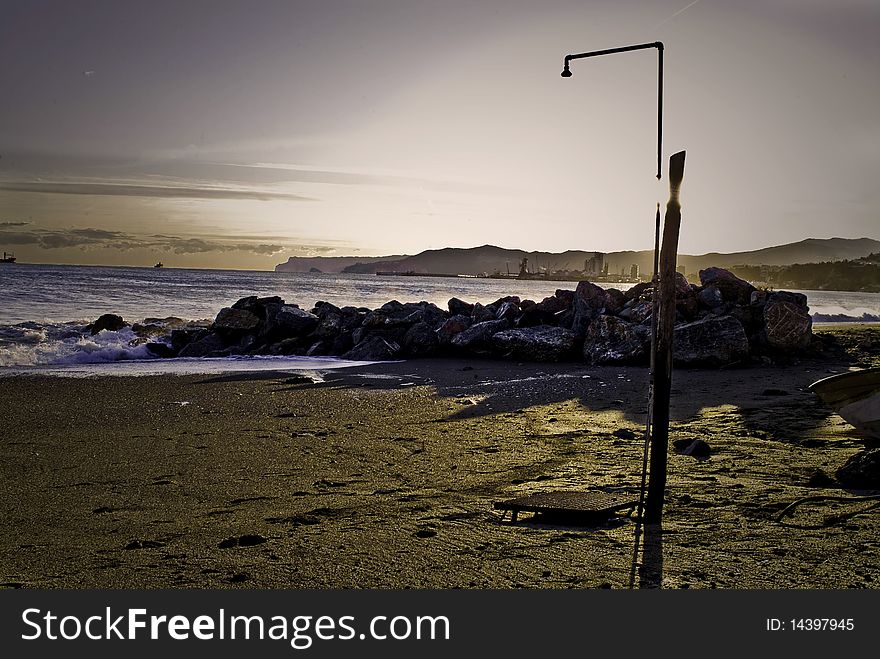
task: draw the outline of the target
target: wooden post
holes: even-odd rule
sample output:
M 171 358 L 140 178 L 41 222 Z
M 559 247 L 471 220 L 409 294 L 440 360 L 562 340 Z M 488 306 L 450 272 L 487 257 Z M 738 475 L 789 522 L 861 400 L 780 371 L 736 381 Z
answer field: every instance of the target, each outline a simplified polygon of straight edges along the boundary
M 658 292 L 659 308 L 652 311 L 657 315 L 657 334 L 652 356 L 654 384 L 653 395 L 650 459 L 650 470 L 645 513 L 645 523 L 657 524 L 661 523 L 667 472 L 667 459 L 669 438 L 670 400 L 673 354 L 673 332 L 676 313 L 675 298 L 675 284 L 676 262 L 681 217 L 679 195 L 684 172 L 685 152 L 681 151 L 671 156 L 669 167 L 670 195 L 666 210 L 662 244 L 659 260 L 659 288 Z

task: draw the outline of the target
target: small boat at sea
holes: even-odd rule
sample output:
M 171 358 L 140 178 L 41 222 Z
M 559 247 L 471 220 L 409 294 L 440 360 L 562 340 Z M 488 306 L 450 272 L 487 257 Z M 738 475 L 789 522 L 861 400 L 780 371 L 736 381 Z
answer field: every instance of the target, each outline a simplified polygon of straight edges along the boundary
M 0 260 L 0 263 L 4 263 L 11 264 L 16 262 L 16 258 L 12 252 L 8 254 L 4 250 L 2 260 Z
M 164 265 L 161 261 L 159 262 L 158 262 L 152 267 L 157 268 L 163 268 L 164 266 Z
M 880 438 L 880 368 L 871 368 L 834 375 L 815 382 L 807 387 L 819 396 L 826 405 L 863 434 L 875 438 Z

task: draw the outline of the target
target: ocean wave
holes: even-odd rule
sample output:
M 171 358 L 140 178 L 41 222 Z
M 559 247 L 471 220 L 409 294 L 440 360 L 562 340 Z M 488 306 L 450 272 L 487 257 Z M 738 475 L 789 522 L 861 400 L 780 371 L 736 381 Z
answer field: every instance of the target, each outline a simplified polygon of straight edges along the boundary
M 320 381 L 320 372 L 373 363 L 344 360 L 334 357 L 266 356 L 232 356 L 221 358 L 158 358 L 147 346 L 147 341 L 161 341 L 160 335 L 165 333 L 145 330 L 157 326 L 168 330 L 185 326 L 198 326 L 204 321 L 187 321 L 169 316 L 163 319 L 147 318 L 141 324 L 140 332 L 127 326 L 117 331 L 104 330 L 92 336 L 88 324 L 80 322 L 50 323 L 27 322 L 14 325 L 0 325 L 0 377 L 34 373 L 72 377 L 90 377 L 99 375 L 134 376 L 165 374 L 178 375 L 262 371 L 294 371 L 306 374 L 314 381 Z
M 34 323 L 23 323 L 18 325 L 0 327 L 0 367 L 51 365 L 68 365 L 102 363 L 129 360 L 156 359 L 155 355 L 147 348 L 146 342 L 128 327 L 115 331 L 102 331 L 92 336 L 84 325 L 77 323 L 44 324 Z

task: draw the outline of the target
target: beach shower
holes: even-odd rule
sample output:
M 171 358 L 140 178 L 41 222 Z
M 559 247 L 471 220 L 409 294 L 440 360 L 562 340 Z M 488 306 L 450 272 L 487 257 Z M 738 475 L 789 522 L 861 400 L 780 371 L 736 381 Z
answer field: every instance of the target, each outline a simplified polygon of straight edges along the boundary
M 583 53 L 566 55 L 564 59 L 564 67 L 560 77 L 571 78 L 570 62 L 574 60 L 625 52 L 655 48 L 658 52 L 658 91 L 657 114 L 657 179 L 661 179 L 662 163 L 662 129 L 663 115 L 662 111 L 663 105 L 663 60 L 664 46 L 661 41 L 646 43 L 615 48 L 592 51 Z

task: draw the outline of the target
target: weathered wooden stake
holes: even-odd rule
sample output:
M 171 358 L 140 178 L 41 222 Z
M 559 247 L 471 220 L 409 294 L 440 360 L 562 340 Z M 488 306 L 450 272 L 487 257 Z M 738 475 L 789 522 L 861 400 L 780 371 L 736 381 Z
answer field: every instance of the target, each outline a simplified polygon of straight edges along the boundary
M 667 460 L 669 437 L 670 401 L 673 349 L 673 332 L 676 313 L 675 300 L 675 284 L 676 262 L 681 217 L 679 195 L 684 172 L 685 152 L 681 151 L 671 156 L 669 167 L 670 195 L 666 210 L 662 243 L 659 260 L 659 308 L 652 311 L 657 314 L 658 327 L 652 355 L 654 385 L 653 396 L 650 459 L 650 472 L 645 510 L 645 523 L 661 524 L 663 503 L 667 473 Z

